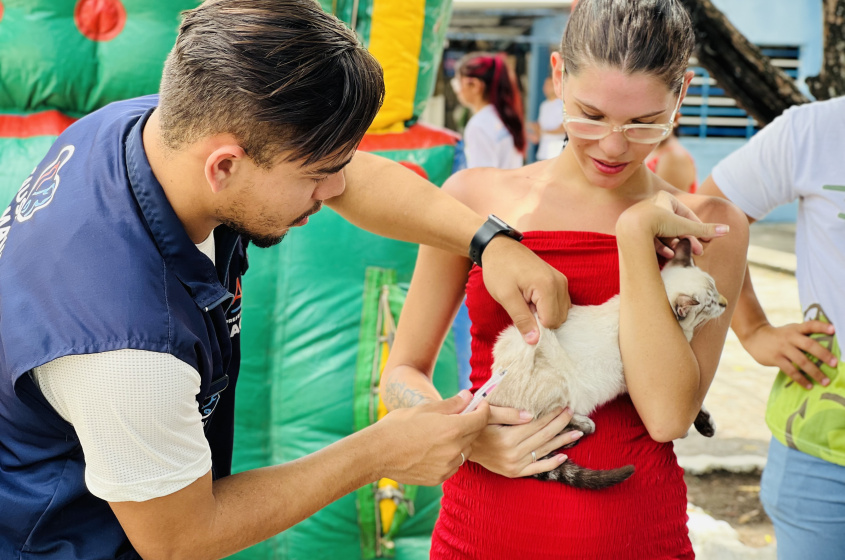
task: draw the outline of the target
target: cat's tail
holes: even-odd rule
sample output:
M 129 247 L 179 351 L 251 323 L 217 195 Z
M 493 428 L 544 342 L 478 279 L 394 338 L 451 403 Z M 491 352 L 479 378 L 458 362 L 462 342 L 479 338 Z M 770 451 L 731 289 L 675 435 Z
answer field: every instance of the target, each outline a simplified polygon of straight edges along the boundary
M 578 488 L 597 490 L 607 488 L 622 482 L 630 477 L 634 472 L 634 465 L 628 465 L 617 469 L 605 470 L 593 470 L 580 466 L 568 459 L 567 461 L 550 471 L 534 475 L 535 479 L 555 481 Z
M 715 423 L 710 413 L 702 406 L 694 422 L 694 425 L 700 434 L 706 437 L 714 437 L 716 427 Z

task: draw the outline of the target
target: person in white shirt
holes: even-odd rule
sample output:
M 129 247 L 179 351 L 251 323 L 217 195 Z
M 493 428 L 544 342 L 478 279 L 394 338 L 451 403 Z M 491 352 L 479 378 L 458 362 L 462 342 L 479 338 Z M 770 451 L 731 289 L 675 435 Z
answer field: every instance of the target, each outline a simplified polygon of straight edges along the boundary
M 562 150 L 565 144 L 567 136 L 562 120 L 563 114 L 563 102 L 555 95 L 552 77 L 547 77 L 543 86 L 543 92 L 546 98 L 540 105 L 537 123 L 531 123 L 532 132 L 537 140 L 531 140 L 538 144 L 536 155 L 536 160 L 545 160 L 557 156 Z
M 451 83 L 460 103 L 472 111 L 473 115 L 465 127 L 464 144 L 467 167 L 493 167 L 501 169 L 511 169 L 521 167 L 524 163 L 523 157 L 526 141 L 520 98 L 515 79 L 501 54 L 481 53 L 471 53 L 464 56 L 458 63 Z
M 845 146 L 845 97 L 790 108 L 715 167 L 700 189 L 701 194 L 726 198 L 744 210 L 749 222 L 761 219 L 777 206 L 799 200 L 796 235 L 797 281 L 804 322 L 772 326 L 756 297 L 748 270 L 731 325 L 745 349 L 760 364 L 779 368 L 767 405 L 766 421 L 773 434 L 762 479 L 760 499 L 775 528 L 779 560 L 831 560 L 845 558 L 845 377 L 837 328 L 845 324 L 845 300 L 842 296 L 842 279 L 845 272 L 845 168 L 841 159 Z

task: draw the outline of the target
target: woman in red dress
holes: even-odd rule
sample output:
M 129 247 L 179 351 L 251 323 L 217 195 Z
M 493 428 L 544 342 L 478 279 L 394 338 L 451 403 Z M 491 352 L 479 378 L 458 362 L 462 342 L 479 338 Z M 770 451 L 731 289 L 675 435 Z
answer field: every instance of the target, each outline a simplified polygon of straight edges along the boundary
M 482 215 L 495 214 L 526 234 L 522 242 L 567 276 L 572 304 L 600 304 L 619 292 L 621 298 L 619 339 L 629 392 L 594 411 L 595 432 L 565 451 L 577 464 L 597 470 L 633 464 L 637 471 L 627 480 L 606 490 L 585 490 L 525 476 L 557 467 L 561 456 L 539 459 L 576 438 L 572 433 L 558 435 L 569 418 L 567 412 L 531 421 L 512 409 L 492 407 L 490 424 L 467 451 L 467 461 L 444 485 L 441 513 L 433 534 L 431 556 L 437 559 L 630 559 L 657 560 L 694 558 L 686 527 L 686 489 L 671 441 L 686 434 L 699 409 L 715 373 L 743 276 L 748 239 L 747 221 L 743 213 L 725 201 L 679 191 L 649 171 L 642 163 L 654 146 L 671 132 L 674 117 L 693 75 L 685 70 L 693 45 L 692 23 L 678 0 L 581 0 L 572 13 L 558 53 L 552 55 L 556 93 L 563 99 L 569 143 L 559 156 L 515 170 L 469 169 L 452 177 L 443 188 Z M 465 292 L 472 325 L 472 381 L 475 390 L 491 376 L 491 346 L 510 320 L 484 289 L 481 269 L 466 259 L 422 246 L 382 385 L 382 395 L 389 410 L 441 398 L 429 379 L 439 350 Z M 704 235 L 705 230 L 713 234 L 706 250 L 695 240 L 696 263 L 710 273 L 730 303 L 725 315 L 703 326 L 688 344 L 668 303 L 659 271 L 659 256 L 670 256 L 677 236 Z

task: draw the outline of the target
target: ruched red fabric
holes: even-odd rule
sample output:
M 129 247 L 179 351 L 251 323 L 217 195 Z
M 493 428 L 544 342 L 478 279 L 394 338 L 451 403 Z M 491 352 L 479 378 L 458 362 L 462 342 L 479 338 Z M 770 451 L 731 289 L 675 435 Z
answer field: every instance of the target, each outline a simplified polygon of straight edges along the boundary
M 512 479 L 497 475 L 470 461 L 443 485 L 442 510 L 433 534 L 431 558 L 438 560 L 468 559 L 643 560 L 694 559 L 686 525 L 686 487 L 672 445 L 652 441 L 627 394 L 601 406 L 592 416 L 597 430 L 565 453 L 578 464 L 593 469 L 608 469 L 633 464 L 636 470 L 629 480 L 610 488 L 599 491 L 578 489 L 555 482 L 528 478 Z M 615 236 L 588 232 L 554 232 L 526 232 L 523 243 L 567 276 L 573 305 L 599 305 L 619 292 L 618 256 Z M 477 390 L 491 375 L 492 347 L 498 334 L 512 322 L 503 309 L 493 300 L 484 287 L 480 268 L 472 267 L 467 284 L 467 304 L 472 324 L 472 390 Z

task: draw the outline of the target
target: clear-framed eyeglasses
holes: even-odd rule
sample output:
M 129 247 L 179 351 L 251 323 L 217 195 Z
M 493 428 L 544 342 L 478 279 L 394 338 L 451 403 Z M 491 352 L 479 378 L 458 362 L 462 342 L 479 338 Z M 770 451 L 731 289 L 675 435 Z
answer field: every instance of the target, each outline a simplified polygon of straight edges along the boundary
M 565 101 L 563 105 L 563 123 L 567 132 L 570 136 L 588 140 L 600 140 L 615 132 L 621 132 L 628 141 L 636 143 L 649 144 L 659 143 L 670 135 L 674 127 L 674 122 L 681 103 L 683 88 L 681 87 L 676 104 L 668 123 L 652 124 L 629 124 L 618 126 L 605 122 L 568 116 L 566 112 Z

